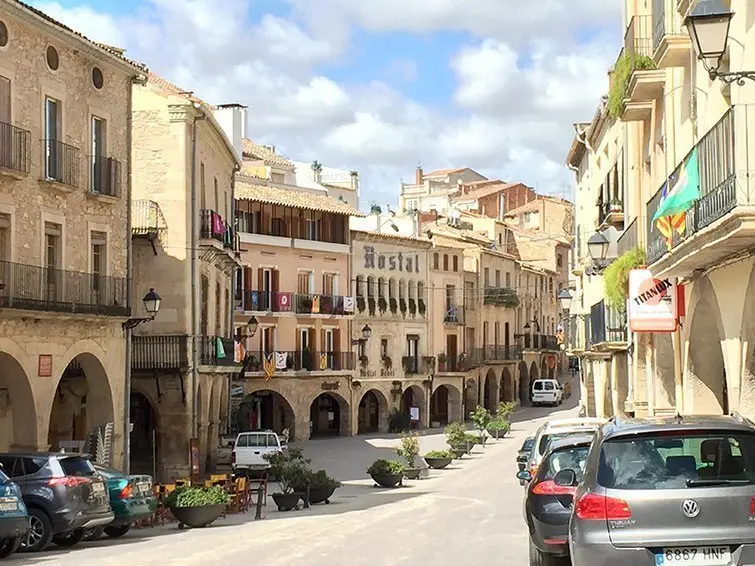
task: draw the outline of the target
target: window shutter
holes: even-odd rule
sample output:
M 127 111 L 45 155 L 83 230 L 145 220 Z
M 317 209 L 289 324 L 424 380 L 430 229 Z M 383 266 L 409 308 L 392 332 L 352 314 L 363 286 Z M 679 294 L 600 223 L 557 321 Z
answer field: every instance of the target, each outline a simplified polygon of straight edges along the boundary
M 336 328 L 338 329 L 334 329 L 334 339 L 333 337 L 334 345 L 334 351 L 338 353 L 339 352 L 341 351 L 341 342 L 340 344 L 341 336 L 341 332 L 340 328 Z
M 260 292 L 263 290 L 264 270 L 263 268 L 258 268 L 257 273 L 258 271 L 257 286 L 256 290 Z
M 253 268 L 245 266 L 243 271 L 244 281 L 244 291 L 253 291 Z
M 320 344 L 323 351 L 324 353 L 327 347 L 326 334 L 326 333 L 325 329 L 321 329 L 320 332 Z
M 275 292 L 279 292 L 280 273 L 279 270 L 275 269 L 276 270 L 272 270 L 272 291 Z
M 302 335 L 301 333 L 301 329 L 297 327 L 296 334 L 296 352 L 299 352 L 303 350 L 301 340 Z

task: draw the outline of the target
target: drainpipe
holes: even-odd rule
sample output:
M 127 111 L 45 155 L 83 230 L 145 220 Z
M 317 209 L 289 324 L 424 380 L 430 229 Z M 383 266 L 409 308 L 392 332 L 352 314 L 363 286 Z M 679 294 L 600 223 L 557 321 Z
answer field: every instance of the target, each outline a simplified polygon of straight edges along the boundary
M 236 206 L 235 197 L 236 175 L 242 168 L 236 163 L 231 179 L 231 219 L 229 221 L 233 227 L 234 246 L 237 238 Z M 225 434 L 228 434 L 230 430 L 232 414 L 232 406 L 231 399 L 233 374 L 229 373 L 227 379 L 227 391 L 226 426 Z M 230 299 L 232 303 L 235 299 L 236 286 L 236 274 L 238 270 L 243 268 L 236 267 L 233 272 L 231 283 Z M 235 330 L 234 327 L 234 308 L 229 308 L 228 314 L 229 318 L 228 323 L 231 337 L 234 337 Z M 236 249 L 232 253 L 237 254 Z
M 197 397 L 198 379 L 199 342 L 198 338 L 199 330 L 199 300 L 197 284 L 198 270 L 198 214 L 196 177 L 197 121 L 207 119 L 198 102 L 193 104 L 196 112 L 193 118 L 192 128 L 190 180 L 191 186 L 191 265 L 192 329 L 191 335 L 192 365 L 191 381 L 192 389 L 192 437 L 199 440 L 199 430 L 198 413 L 199 405 Z
M 125 329 L 125 372 L 124 395 L 124 431 L 123 435 L 124 451 L 124 458 L 123 469 L 126 474 L 130 474 L 130 436 L 131 422 L 130 417 L 131 375 L 131 365 L 132 349 L 131 345 L 132 329 Z M 132 158 L 133 154 L 129 153 L 127 162 L 126 181 L 127 230 L 126 235 L 127 239 L 126 246 L 127 250 L 126 265 L 126 296 L 130 308 L 132 306 L 133 290 L 132 271 L 133 267 L 132 248 L 132 211 L 131 207 L 132 197 Z M 132 89 L 133 84 L 142 86 L 147 83 L 147 78 L 143 73 L 131 77 L 127 95 L 128 110 L 126 134 L 127 138 L 127 147 L 131 153 L 132 142 L 132 102 L 133 98 Z

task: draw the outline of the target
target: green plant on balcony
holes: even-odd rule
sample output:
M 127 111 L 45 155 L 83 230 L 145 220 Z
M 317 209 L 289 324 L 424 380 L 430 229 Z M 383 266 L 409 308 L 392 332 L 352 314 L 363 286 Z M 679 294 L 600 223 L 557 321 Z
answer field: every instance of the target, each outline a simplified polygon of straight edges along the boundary
M 408 303 L 408 307 L 409 313 L 413 316 L 415 316 L 417 312 L 417 305 L 415 299 L 411 298 L 409 298 Z
M 376 301 L 374 297 L 370 297 L 369 299 L 368 297 L 368 309 L 370 316 L 375 316 L 376 312 Z
M 389 300 L 389 306 L 391 313 L 396 314 L 398 310 L 398 303 L 396 299 L 397 298 L 391 297 Z
M 356 301 L 357 305 L 357 308 L 360 313 L 365 311 L 366 305 L 365 298 L 362 296 L 358 296 Z
M 399 301 L 399 308 L 403 316 L 404 315 L 405 317 L 407 310 L 407 303 L 405 298 L 400 298 Z
M 259 360 L 256 356 L 252 355 L 251 354 L 248 366 L 249 371 L 260 371 L 261 367 L 261 364 Z
M 320 302 L 319 306 L 320 310 L 320 313 L 325 314 L 334 314 L 335 309 L 334 308 L 334 297 L 329 295 L 320 295 Z
M 365 368 L 368 366 L 369 360 L 367 356 L 365 355 L 363 355 L 359 357 L 360 361 L 361 367 Z
M 424 299 L 419 298 L 418 303 L 418 311 L 420 315 L 424 317 L 426 313 L 426 305 Z
M 508 308 L 517 308 L 519 305 L 519 300 L 517 295 L 515 291 L 511 289 L 505 288 L 496 289 L 496 294 L 494 299 L 494 303 L 498 306 L 502 306 Z
M 639 56 L 635 54 L 624 53 L 620 56 L 615 65 L 611 78 L 611 86 L 609 91 L 608 104 L 608 111 L 610 116 L 614 118 L 619 118 L 624 110 L 624 100 L 626 97 L 632 73 L 636 70 L 648 70 L 657 68 L 654 62 L 649 56 Z
M 645 249 L 636 247 L 623 254 L 609 265 L 605 270 L 603 274 L 603 278 L 605 290 L 605 297 L 608 304 L 622 312 L 626 310 L 626 300 L 628 296 L 628 288 L 629 274 L 631 270 L 644 266 L 647 261 L 647 255 Z
M 302 362 L 302 369 L 309 371 L 312 371 L 313 367 L 313 358 L 312 353 L 308 347 L 303 350 L 301 354 Z
M 380 296 L 378 300 L 378 309 L 381 314 L 385 313 L 388 307 L 385 297 Z
M 438 365 L 439 367 L 439 371 L 445 371 L 446 361 L 447 363 L 447 357 L 445 353 L 439 353 L 437 357 Z
M 392 359 L 387 355 L 383 355 L 382 357 L 382 361 L 384 368 L 388 370 L 392 369 Z

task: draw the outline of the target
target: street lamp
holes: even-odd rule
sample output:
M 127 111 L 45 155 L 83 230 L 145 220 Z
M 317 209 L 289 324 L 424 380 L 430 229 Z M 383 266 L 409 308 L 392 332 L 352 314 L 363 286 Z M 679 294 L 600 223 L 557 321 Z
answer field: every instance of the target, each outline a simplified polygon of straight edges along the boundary
M 372 333 L 372 329 L 366 324 L 362 329 L 362 338 L 356 339 L 352 339 L 352 345 L 359 345 L 365 343 L 370 338 Z
M 161 305 L 161 297 L 155 292 L 154 288 L 150 288 L 149 292 L 143 297 L 143 303 L 146 311 L 149 316 L 147 317 L 135 318 L 131 318 L 123 322 L 123 329 L 132 329 L 141 324 L 146 322 L 150 322 L 154 320 L 158 313 Z
M 589 238 L 587 244 L 589 253 L 593 260 L 604 261 L 608 253 L 609 241 L 603 233 L 598 231 Z
M 525 323 L 524 328 L 525 333 L 529 333 L 532 327 L 531 326 L 529 322 Z M 531 321 L 533 322 L 535 326 L 536 332 L 540 332 L 540 327 L 538 322 L 535 318 Z
M 569 310 L 572 302 L 572 296 L 568 289 L 564 288 L 557 297 L 560 303 L 562 310 L 567 311 Z
M 253 337 L 258 329 L 258 322 L 255 316 L 252 316 L 247 322 L 246 326 L 247 330 L 247 337 Z
M 691 14 L 684 21 L 699 58 L 708 72 L 711 80 L 718 78 L 728 85 L 736 82 L 741 86 L 745 84 L 745 79 L 755 80 L 755 71 L 719 72 L 722 59 L 726 53 L 730 24 L 734 14 L 730 12 L 720 12 L 709 14 Z

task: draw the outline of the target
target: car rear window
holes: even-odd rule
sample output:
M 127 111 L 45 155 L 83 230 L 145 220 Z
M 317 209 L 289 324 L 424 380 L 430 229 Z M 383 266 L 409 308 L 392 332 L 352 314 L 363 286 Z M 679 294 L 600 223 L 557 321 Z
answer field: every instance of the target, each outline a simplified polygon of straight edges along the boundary
M 543 382 L 541 381 L 536 381 L 533 386 L 533 389 L 536 390 L 543 390 Z
M 755 434 L 737 433 L 680 433 L 672 435 L 653 435 L 606 441 L 602 446 L 598 472 L 598 483 L 605 488 L 640 490 L 675 489 L 691 487 L 738 485 L 755 483 Z
M 545 390 L 551 391 L 555 389 L 554 384 L 553 382 L 545 382 L 544 385 Z
M 546 471 L 542 480 L 553 480 L 556 474 L 563 469 L 572 469 L 576 474 L 578 481 L 581 481 L 583 474 L 589 450 L 589 445 L 580 445 L 561 449 L 551 453 L 545 466 Z
M 533 438 L 529 438 L 524 441 L 524 442 L 521 449 L 523 451 L 531 451 L 532 447 L 534 444 L 535 439 Z
M 590 428 L 573 430 L 556 433 L 545 434 L 541 437 L 538 449 L 540 455 L 544 455 L 551 441 L 564 438 L 571 436 L 593 433 L 594 434 L 595 430 Z
M 59 461 L 64 472 L 68 476 L 91 476 L 96 474 L 96 470 L 88 459 L 82 458 L 63 458 Z
M 0 468 L 0 482 L 4 482 L 9 480 L 8 476 L 3 472 L 2 468 Z

